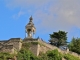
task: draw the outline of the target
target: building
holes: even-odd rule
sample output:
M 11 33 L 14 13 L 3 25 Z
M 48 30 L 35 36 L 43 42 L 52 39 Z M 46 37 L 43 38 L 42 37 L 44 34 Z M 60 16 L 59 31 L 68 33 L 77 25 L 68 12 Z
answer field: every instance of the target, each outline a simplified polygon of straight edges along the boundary
M 36 55 L 37 56 L 41 53 L 45 53 L 46 51 L 51 50 L 58 49 L 58 51 L 63 53 L 67 53 L 68 52 L 66 49 L 66 52 L 61 50 L 57 47 L 49 44 L 42 40 L 38 38 L 34 38 L 34 37 L 36 30 L 36 29 L 34 25 L 32 15 L 29 20 L 29 22 L 25 27 L 25 38 L 24 39 L 18 38 L 11 38 L 8 40 L 4 40 L 0 41 L 0 52 L 7 52 L 13 54 L 17 54 L 18 51 L 20 51 L 24 44 L 28 43 L 30 46 L 29 45 L 29 50 L 33 52 L 32 53 Z

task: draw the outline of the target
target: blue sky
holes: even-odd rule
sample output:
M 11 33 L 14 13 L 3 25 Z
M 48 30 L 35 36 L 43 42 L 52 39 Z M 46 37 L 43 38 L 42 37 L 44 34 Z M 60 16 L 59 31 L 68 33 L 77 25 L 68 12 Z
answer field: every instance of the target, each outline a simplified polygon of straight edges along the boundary
M 68 32 L 67 37 L 68 37 L 68 41 L 71 41 L 72 37 L 79 37 L 80 39 L 80 0 L 0 0 L 0 40 L 7 40 L 11 38 L 15 38 L 19 37 L 23 39 L 25 36 L 25 25 L 28 23 L 29 19 L 29 18 L 32 14 L 34 24 L 35 24 L 36 29 L 36 33 L 35 36 L 38 37 L 38 36 L 46 41 L 50 40 L 49 39 L 49 34 L 52 34 L 50 33 L 56 32 L 60 30 Z

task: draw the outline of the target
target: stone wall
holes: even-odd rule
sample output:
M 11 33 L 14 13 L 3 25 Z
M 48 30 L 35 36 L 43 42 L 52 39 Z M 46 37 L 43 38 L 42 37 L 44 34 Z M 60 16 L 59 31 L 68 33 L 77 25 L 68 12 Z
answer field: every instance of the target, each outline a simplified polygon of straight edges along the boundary
M 41 40 L 39 40 L 37 41 L 43 45 L 40 45 L 40 47 L 39 54 L 40 52 L 44 52 L 44 53 L 49 50 L 53 50 L 56 49 L 63 54 L 67 54 L 68 53 L 72 54 L 72 55 L 80 58 L 80 55 L 74 52 L 69 51 L 69 49 L 65 50 L 62 50 L 58 48 L 55 46 L 49 44 Z
M 23 38 L 23 42 L 28 42 L 26 43 L 34 42 L 32 43 L 37 42 L 39 43 L 37 44 L 32 44 L 30 47 L 30 49 L 37 57 L 41 52 L 46 53 L 46 51 L 51 50 L 57 49 L 58 51 L 64 54 L 69 53 L 80 58 L 80 55 L 76 54 L 78 53 L 71 52 L 68 50 L 66 50 L 64 51 L 55 46 L 51 45 L 50 44 L 45 42 L 45 41 L 39 39 L 28 38 L 24 39 Z M 7 52 L 14 53 L 16 51 L 14 50 L 19 51 L 20 50 L 22 46 L 22 39 L 18 38 L 12 38 L 6 41 L 0 41 L 0 52 Z
M 4 46 L 0 48 L 0 52 L 7 52 L 12 54 L 16 53 L 13 51 L 15 51 L 15 47 L 14 49 L 13 45 L 8 45 Z
M 38 44 L 33 44 L 30 46 L 30 50 L 37 56 L 42 52 L 42 53 L 46 53 L 46 51 L 51 50 L 57 49 L 59 52 L 63 53 L 67 53 L 67 51 L 63 51 L 61 50 L 55 46 L 49 44 L 39 39 L 27 39 L 22 42 L 25 42 L 29 43 L 32 42 L 38 42 Z
M 39 40 L 37 41 L 43 45 L 41 46 L 40 47 L 40 51 L 45 52 L 49 50 L 52 50 L 57 49 L 59 52 L 64 53 L 68 53 L 67 49 L 66 51 L 63 51 L 57 47 L 49 44 L 41 40 Z
M 38 44 L 32 44 L 30 48 L 30 49 L 34 55 L 35 54 L 37 57 L 39 55 L 39 51 L 40 45 Z
M 39 46 L 38 41 L 38 39 L 26 38 L 23 40 L 23 43 L 30 43 L 30 51 L 37 56 L 39 55 L 40 44 Z
M 0 41 L 0 49 L 3 45 L 4 47 L 4 44 L 9 40 L 2 40 L 4 41 Z
M 13 38 L 9 39 L 8 43 L 5 44 L 9 45 L 13 45 L 14 48 L 19 51 L 21 49 L 22 45 L 22 39 L 18 38 Z
M 17 51 L 19 51 L 21 49 L 22 45 L 22 39 L 18 38 L 11 38 L 11 39 L 4 41 L 0 41 L 0 52 L 6 52 L 13 53 L 17 53 Z

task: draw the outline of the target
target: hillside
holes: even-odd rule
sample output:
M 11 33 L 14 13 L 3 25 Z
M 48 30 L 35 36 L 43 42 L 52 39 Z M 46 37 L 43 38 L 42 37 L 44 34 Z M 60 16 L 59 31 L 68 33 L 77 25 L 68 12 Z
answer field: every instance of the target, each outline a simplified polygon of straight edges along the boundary
M 80 60 L 78 57 L 71 55 L 73 54 L 67 53 L 67 54 L 60 52 L 56 49 L 47 51 L 46 53 L 41 52 L 38 56 L 34 55 L 33 52 L 32 52 L 29 50 L 30 46 L 30 44 L 23 44 L 21 50 L 16 54 L 11 54 L 2 52 L 4 53 L 0 53 L 0 60 L 10 60 L 8 59 L 15 60 Z M 33 44 L 39 44 L 37 43 L 30 43 Z
M 44 55 L 44 53 L 42 53 L 38 56 L 36 56 L 29 51 L 31 50 L 27 50 L 23 48 L 23 49 L 20 50 L 17 55 L 13 55 L 8 53 L 0 53 L 0 60 L 10 60 L 8 59 L 14 60 L 12 59 L 17 60 L 15 59 L 19 60 L 80 60 L 79 58 L 74 56 L 70 54 L 61 54 L 60 51 L 59 53 L 57 49 L 56 51 L 56 49 L 51 51 L 47 51 Z M 15 57 L 16 57 L 17 58 L 15 58 Z

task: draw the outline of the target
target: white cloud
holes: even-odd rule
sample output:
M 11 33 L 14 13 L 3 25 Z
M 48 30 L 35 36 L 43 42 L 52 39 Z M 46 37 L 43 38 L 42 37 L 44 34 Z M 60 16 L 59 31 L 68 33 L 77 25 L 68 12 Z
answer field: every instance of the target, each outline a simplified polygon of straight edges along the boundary
M 80 28 L 80 22 L 79 24 L 80 20 L 79 21 L 80 17 L 80 0 L 7 0 L 9 1 L 5 0 L 8 2 L 6 2 L 8 7 L 16 8 L 19 7 L 24 10 L 25 9 L 26 9 L 28 13 L 28 9 L 29 10 L 33 12 L 33 16 L 36 22 L 40 22 L 37 20 L 40 20 L 42 22 L 40 23 L 36 26 L 42 27 L 39 29 L 43 28 L 41 29 L 45 28 L 47 30 L 48 28 L 48 32 L 50 30 L 51 31 L 56 30 L 60 30 L 58 29 L 63 30 L 69 30 L 75 26 L 79 28 Z M 19 12 L 17 15 L 20 17 L 23 13 Z
M 17 19 L 26 13 L 22 11 L 17 12 L 19 13 L 13 15 L 12 17 L 15 19 Z
M 50 8 L 48 9 L 49 15 L 47 13 L 48 16 L 45 17 L 45 15 L 43 16 L 47 19 L 43 20 L 43 18 L 42 19 L 43 21 L 42 24 L 44 27 L 48 28 L 46 26 L 50 26 L 48 27 L 56 29 L 61 29 L 66 30 L 72 28 L 74 26 L 78 27 L 79 29 L 80 27 L 80 23 L 79 25 L 80 20 L 78 19 L 80 19 L 79 14 L 80 16 L 80 9 L 79 5 L 80 1 L 78 0 L 77 1 L 73 0 L 62 0 L 58 1 L 55 5 L 54 7 L 54 4 L 51 4 Z M 56 19 L 55 16 L 52 14 L 56 14 L 57 15 Z M 53 26 L 51 26 L 52 23 Z M 55 17 L 53 18 L 50 17 Z M 43 14 L 42 13 L 42 15 L 43 15 Z M 48 18 L 46 18 L 46 17 L 47 17 Z M 45 23 L 44 22 L 45 21 Z M 44 25 L 45 24 L 45 26 Z
M 7 0 L 9 1 L 6 0 L 7 6 L 10 7 L 14 8 L 17 7 L 25 8 L 30 7 L 35 7 L 33 8 L 38 7 L 36 8 L 41 7 L 50 1 L 48 0 Z

